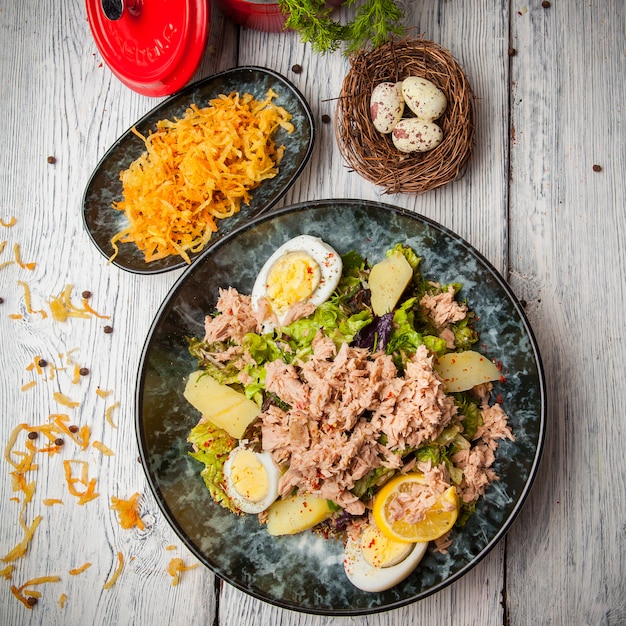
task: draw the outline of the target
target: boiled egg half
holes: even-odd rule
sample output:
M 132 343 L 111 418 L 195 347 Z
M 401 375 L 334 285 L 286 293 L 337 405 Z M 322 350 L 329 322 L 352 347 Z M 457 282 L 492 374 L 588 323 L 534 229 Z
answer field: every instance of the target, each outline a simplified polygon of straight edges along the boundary
M 406 578 L 416 567 L 426 552 L 428 542 L 418 543 L 407 543 L 399 542 L 389 539 L 374 525 L 367 525 L 358 539 L 349 538 L 344 549 L 344 568 L 347 576 L 353 585 L 366 592 L 380 592 L 391 588 Z
M 342 270 L 342 261 L 340 255 L 329 245 L 317 237 L 306 235 L 301 235 L 288 241 L 277 249 L 267 260 L 258 274 L 251 293 L 252 306 L 255 310 L 259 310 L 259 301 L 263 298 L 270 309 L 271 317 L 262 324 L 263 332 L 271 332 L 277 324 L 270 318 L 274 317 L 278 326 L 283 325 L 292 306 L 310 303 L 316 307 L 328 299 L 336 287 L 340 279 Z
M 237 508 L 246 513 L 257 514 L 265 510 L 277 499 L 279 491 L 278 487 L 281 471 L 268 452 L 259 453 L 247 448 L 243 445 L 239 445 L 229 453 L 223 469 L 226 493 Z

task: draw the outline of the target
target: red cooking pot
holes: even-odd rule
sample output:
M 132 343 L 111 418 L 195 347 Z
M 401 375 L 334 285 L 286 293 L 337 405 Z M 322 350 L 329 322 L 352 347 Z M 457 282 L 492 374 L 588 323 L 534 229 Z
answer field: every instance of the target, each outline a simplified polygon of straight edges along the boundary
M 285 20 L 285 16 L 281 10 L 280 5 L 274 0 L 215 0 L 216 5 L 224 15 L 233 21 L 237 24 L 250 29 L 267 32 L 281 32 L 284 28 Z M 334 9 L 343 4 L 345 0 L 327 0 L 326 5 Z
M 164 96 L 176 92 L 186 84 L 195 72 L 203 56 L 209 31 L 210 0 L 86 0 L 87 15 L 95 42 L 104 60 L 116 76 L 131 89 L 148 96 Z

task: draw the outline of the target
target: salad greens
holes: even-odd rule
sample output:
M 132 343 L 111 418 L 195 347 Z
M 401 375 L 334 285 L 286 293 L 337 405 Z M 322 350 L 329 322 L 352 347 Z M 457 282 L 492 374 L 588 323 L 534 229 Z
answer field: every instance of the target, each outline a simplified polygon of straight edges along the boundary
M 469 310 L 464 319 L 447 325 L 454 337 L 453 349 L 439 336 L 440 331 L 419 302 L 425 294 L 441 293 L 448 290 L 449 285 L 440 285 L 425 278 L 420 270 L 421 258 L 408 246 L 398 244 L 387 252 L 387 256 L 401 251 L 413 269 L 413 278 L 394 311 L 380 317 L 375 316 L 371 308 L 367 282 L 370 266 L 365 258 L 354 250 L 342 256 L 343 266 L 342 276 L 336 289 L 328 300 L 317 308 L 313 314 L 265 335 L 247 333 L 243 340 L 243 351 L 251 357 L 241 369 L 241 361 L 214 359 L 211 354 L 226 352 L 233 345 L 228 341 L 209 344 L 198 338 L 188 338 L 190 353 L 197 358 L 199 366 L 220 383 L 228 384 L 242 391 L 260 406 L 267 406 L 268 402 L 280 403 L 279 399 L 265 391 L 265 363 L 280 359 L 287 363 L 307 359 L 313 352 L 312 343 L 319 329 L 339 347 L 344 342 L 373 351 L 380 350 L 393 357 L 399 376 L 403 374 L 405 365 L 421 344 L 436 355 L 465 350 L 478 341 L 478 336 L 472 325 L 474 314 Z M 468 392 L 453 394 L 458 414 L 437 439 L 399 452 L 404 460 L 413 456 L 419 461 L 431 461 L 433 465 L 445 463 L 453 483 L 460 484 L 463 471 L 453 465 L 451 458 L 456 452 L 470 447 L 470 441 L 482 423 L 481 412 L 476 397 Z M 216 501 L 228 507 L 228 500 L 222 489 L 222 466 L 229 452 L 238 443 L 223 432 L 204 422 L 193 428 L 189 439 L 198 449 L 192 456 L 206 465 L 201 475 Z M 359 498 L 367 500 L 394 470 L 381 466 L 357 481 L 352 491 Z M 463 505 L 458 524 L 465 522 L 471 513 L 473 505 Z M 461 284 L 452 284 L 456 296 L 461 289 Z M 385 443 L 383 434 L 380 443 Z

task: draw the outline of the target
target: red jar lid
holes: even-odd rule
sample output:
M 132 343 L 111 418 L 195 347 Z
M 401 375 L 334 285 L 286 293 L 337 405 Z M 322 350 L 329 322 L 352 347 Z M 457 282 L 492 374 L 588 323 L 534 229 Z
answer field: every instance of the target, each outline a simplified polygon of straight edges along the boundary
M 203 55 L 209 30 L 209 0 L 86 0 L 87 14 L 92 33 L 98 49 L 112 72 L 126 85 L 135 91 L 148 96 L 164 96 L 176 92 L 188 82 L 196 70 Z

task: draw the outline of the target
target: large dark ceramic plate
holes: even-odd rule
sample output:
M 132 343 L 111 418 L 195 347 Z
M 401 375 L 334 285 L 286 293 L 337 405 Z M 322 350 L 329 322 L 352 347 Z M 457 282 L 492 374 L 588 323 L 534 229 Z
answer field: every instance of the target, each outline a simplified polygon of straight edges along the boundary
M 250 93 L 257 99 L 263 99 L 270 88 L 280 96 L 273 101 L 291 113 L 294 132 L 288 133 L 280 127 L 274 136 L 278 144 L 286 147 L 277 177 L 262 182 L 252 193 L 250 205 L 243 204 L 239 213 L 218 223 L 218 230 L 209 242 L 210 246 L 246 221 L 268 210 L 286 193 L 309 160 L 314 142 L 314 124 L 310 107 L 302 95 L 290 81 L 274 71 L 258 67 L 241 67 L 216 74 L 189 86 L 164 101 L 133 125 L 144 136 L 155 130 L 158 120 L 180 118 L 192 103 L 203 106 L 212 98 L 233 92 Z M 86 187 L 83 200 L 83 221 L 92 241 L 107 259 L 114 253 L 110 239 L 129 223 L 124 213 L 112 208 L 112 203 L 122 200 L 122 185 L 119 174 L 145 151 L 144 142 L 129 129 L 116 142 L 103 157 L 95 169 Z M 119 244 L 119 254 L 113 261 L 114 265 L 131 272 L 145 274 L 158 273 L 186 266 L 185 261 L 179 256 L 172 256 L 146 264 L 143 254 L 134 243 Z M 189 254 L 193 261 L 201 253 Z
M 201 256 L 178 280 L 161 308 L 147 338 L 139 371 L 136 404 L 136 426 L 140 451 L 148 481 L 166 518 L 191 551 L 220 577 L 253 596 L 285 608 L 316 614 L 349 615 L 373 613 L 405 605 L 442 589 L 468 572 L 504 536 L 526 498 L 536 471 L 544 438 L 545 388 L 539 353 L 527 320 L 511 290 L 490 264 L 464 240 L 428 219 L 388 205 L 366 201 L 334 200 L 296 204 L 256 219 L 226 237 Z M 198 472 L 203 466 L 189 457 L 186 436 L 200 416 L 183 398 L 184 379 L 197 365 L 187 350 L 186 336 L 203 336 L 203 316 L 214 309 L 220 287 L 232 286 L 249 294 L 257 273 L 268 256 L 283 242 L 300 234 L 318 235 L 342 254 L 354 248 L 373 262 L 381 259 L 386 249 L 398 242 L 408 243 L 422 258 L 423 276 L 444 282 L 462 282 L 463 293 L 477 314 L 481 348 L 503 364 L 507 382 L 494 384 L 509 417 L 515 441 L 501 441 L 494 468 L 501 479 L 491 485 L 465 528 L 453 531 L 453 542 L 446 555 L 429 550 L 413 575 L 384 593 L 365 593 L 352 586 L 343 573 L 341 545 L 306 533 L 297 536 L 271 537 L 253 516 L 236 517 L 213 503 Z

